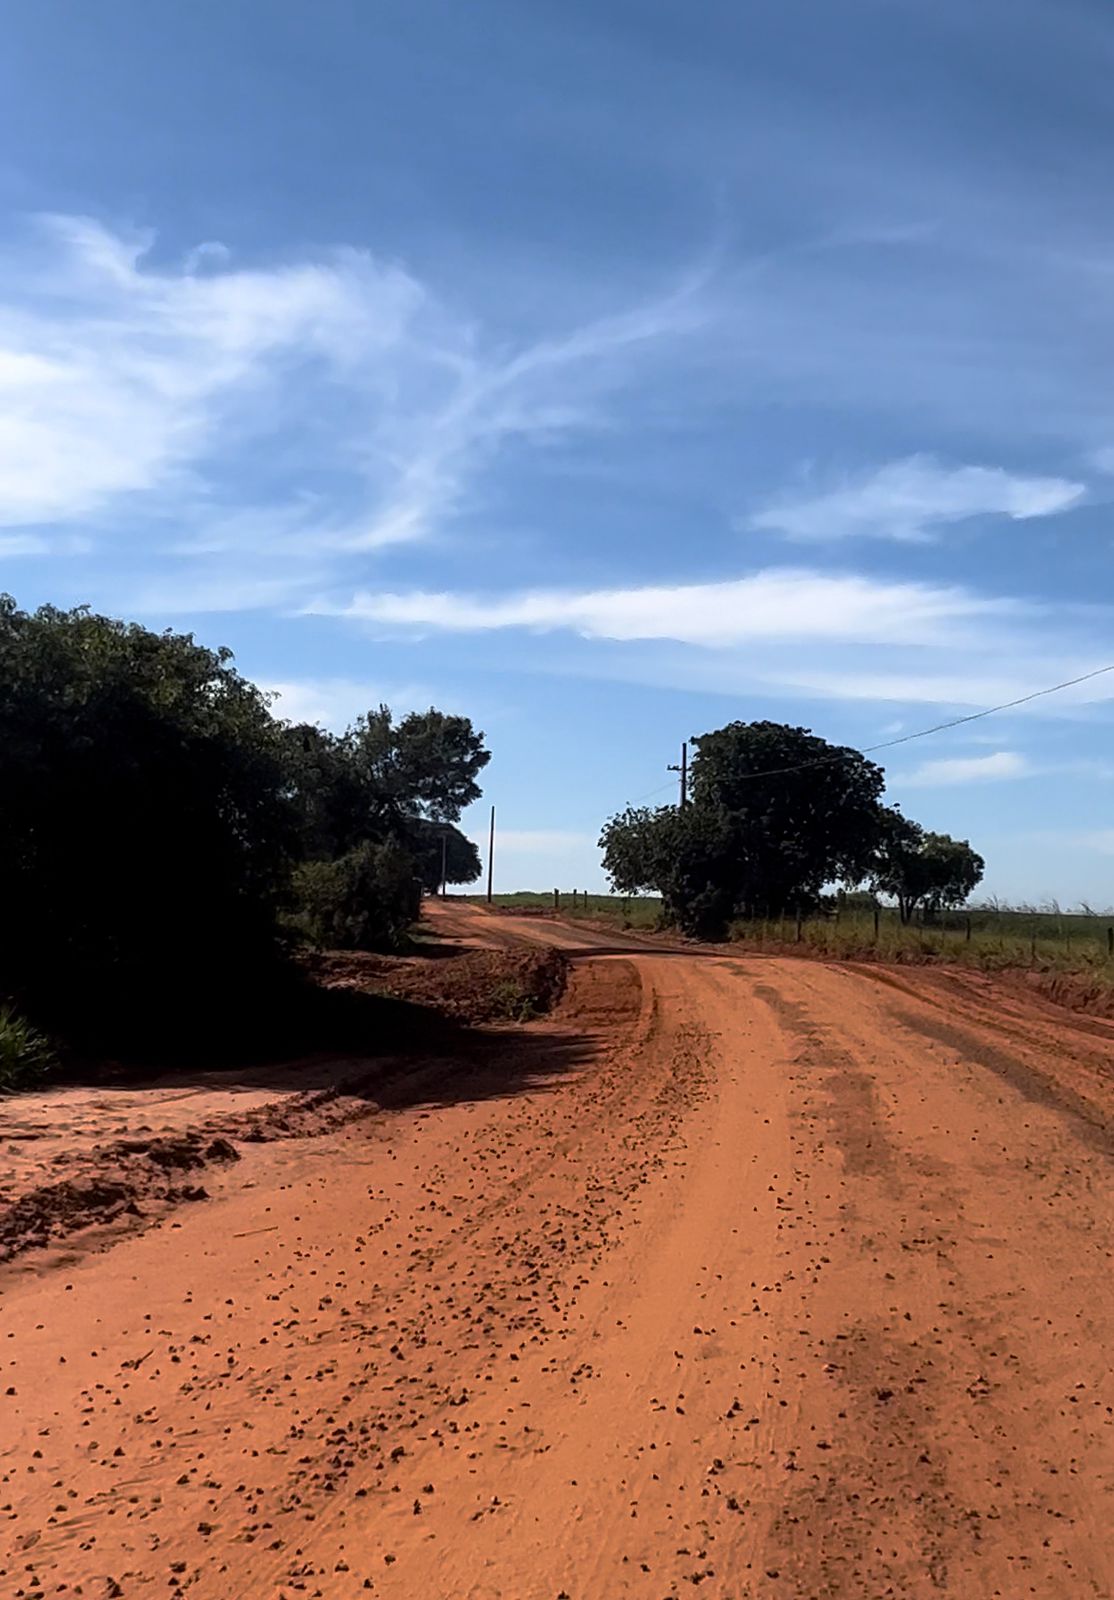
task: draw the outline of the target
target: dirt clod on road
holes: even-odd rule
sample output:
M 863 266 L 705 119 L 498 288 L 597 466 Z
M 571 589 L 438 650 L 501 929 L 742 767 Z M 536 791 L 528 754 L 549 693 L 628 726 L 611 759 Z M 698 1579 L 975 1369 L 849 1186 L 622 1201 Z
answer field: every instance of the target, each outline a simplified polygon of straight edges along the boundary
M 206 1168 L 207 1203 L 178 1209 L 142 1233 L 0 1278 L 0 1593 L 11 1596 L 188 1594 L 195 1599 L 559 1600 L 781 1597 L 1108 1597 L 1114 1593 L 1114 1284 L 1114 1026 L 987 983 L 764 957 L 649 949 L 644 942 L 458 906 L 435 909 L 436 927 L 480 947 L 559 942 L 573 957 L 558 1009 L 360 1119 L 307 1138 L 238 1145 L 240 1159 Z

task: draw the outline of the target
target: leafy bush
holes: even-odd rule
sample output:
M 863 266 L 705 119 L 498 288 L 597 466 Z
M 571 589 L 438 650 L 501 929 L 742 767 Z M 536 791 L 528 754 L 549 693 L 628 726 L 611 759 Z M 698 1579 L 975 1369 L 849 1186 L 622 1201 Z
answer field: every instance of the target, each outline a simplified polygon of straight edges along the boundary
M 209 1042 L 215 1019 L 251 1019 L 291 977 L 284 931 L 304 931 L 320 944 L 395 949 L 418 912 L 418 875 L 439 864 L 443 828 L 458 881 L 470 881 L 480 870 L 474 848 L 451 824 L 480 792 L 476 779 L 490 757 L 469 719 L 429 710 L 394 722 L 387 706 L 366 714 L 341 736 L 275 720 L 266 695 L 234 670 L 230 651 L 206 649 L 187 634 L 159 633 L 81 609 L 21 611 L 9 596 L 0 595 L 0 972 L 21 1010 L 84 1051 L 119 1053 Z
M 263 695 L 232 668 L 229 652 L 205 649 L 187 635 L 154 632 L 78 609 L 24 612 L 0 595 L 0 972 L 25 1009 L 74 1035 L 165 1027 L 165 1014 L 202 981 L 209 992 L 222 976 L 230 987 L 272 957 L 291 855 L 298 849 L 297 814 L 286 793 L 280 732 Z M 216 950 L 235 953 L 235 961 L 213 960 Z
M 34 1028 L 9 1005 L 0 1007 L 0 1094 L 31 1088 L 42 1081 L 56 1063 L 55 1053 L 46 1038 Z
M 397 845 L 365 843 L 335 861 L 311 861 L 298 866 L 294 875 L 295 925 L 314 943 L 323 948 L 383 950 L 399 949 L 420 910 L 420 889 L 412 857 Z

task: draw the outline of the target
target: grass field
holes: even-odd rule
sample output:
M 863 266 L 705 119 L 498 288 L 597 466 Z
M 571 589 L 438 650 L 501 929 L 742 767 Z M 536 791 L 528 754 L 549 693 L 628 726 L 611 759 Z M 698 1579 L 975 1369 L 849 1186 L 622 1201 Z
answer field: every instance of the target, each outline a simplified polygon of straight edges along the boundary
M 614 922 L 619 928 L 652 929 L 658 927 L 661 911 L 661 903 L 658 897 L 626 897 L 615 895 L 592 895 L 584 891 L 560 891 L 557 908 L 563 917 Z M 495 895 L 492 903 L 505 908 L 542 913 L 555 910 L 554 891 L 540 892 L 523 891 L 510 894 Z M 486 896 L 477 895 L 466 898 L 485 902 Z
M 876 959 L 898 962 L 950 962 L 986 970 L 1028 967 L 1090 973 L 1114 983 L 1114 961 L 1110 946 L 1114 917 L 996 908 L 974 908 L 968 913 L 954 913 L 924 925 L 901 926 L 895 910 L 880 909 L 877 926 L 872 912 L 857 910 L 826 918 L 806 919 L 798 926 L 794 918 L 776 922 L 739 922 L 732 927 L 732 939 L 759 947 L 803 947 L 803 951 L 847 959 Z
M 832 915 L 805 918 L 798 929 L 795 917 L 771 921 L 736 922 L 731 929 L 731 940 L 757 948 L 798 948 L 801 954 L 822 954 L 845 959 L 875 959 L 898 962 L 952 962 L 988 970 L 1025 967 L 1088 973 L 1114 984 L 1114 956 L 1111 951 L 1114 912 L 1098 913 L 1047 909 L 976 906 L 967 911 L 951 912 L 923 925 L 901 926 L 895 909 L 880 908 L 876 930 L 873 911 L 857 906 Z M 627 897 L 561 891 L 557 908 L 564 918 L 612 922 L 616 927 L 650 930 L 659 926 L 661 903 L 657 897 Z M 494 896 L 495 905 L 539 912 L 554 911 L 554 892 L 522 892 Z

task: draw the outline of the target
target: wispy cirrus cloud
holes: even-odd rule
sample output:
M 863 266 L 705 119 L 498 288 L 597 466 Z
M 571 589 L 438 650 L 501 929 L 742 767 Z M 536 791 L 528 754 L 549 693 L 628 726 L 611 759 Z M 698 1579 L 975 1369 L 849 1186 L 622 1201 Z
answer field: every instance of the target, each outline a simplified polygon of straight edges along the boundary
M 1029 608 L 1014 600 L 980 596 L 958 586 L 942 586 L 863 575 L 771 568 L 741 578 L 708 583 L 655 585 L 581 591 L 543 590 L 485 597 L 438 592 L 386 593 L 363 591 L 341 605 L 321 601 L 306 609 L 410 630 L 469 632 L 516 629 L 539 631 L 568 630 L 587 638 L 623 641 L 668 640 L 690 645 L 723 646 L 770 639 L 799 639 L 899 645 L 922 638 L 940 644 L 959 624 L 1024 616 Z
M 782 494 L 748 519 L 746 526 L 805 542 L 861 538 L 921 541 L 935 537 L 942 527 L 979 516 L 998 515 L 1016 521 L 1054 515 L 1079 504 L 1086 492 L 1083 484 L 1062 478 L 1018 475 L 996 467 L 970 466 L 947 467 L 926 455 L 913 455 L 819 492 Z
M 1009 703 L 1092 672 L 1105 653 L 1106 613 L 1078 607 L 1071 617 L 1039 603 L 962 586 L 893 578 L 877 574 L 772 567 L 718 582 L 661 584 L 597 589 L 539 589 L 487 595 L 440 591 L 360 591 L 347 600 L 319 599 L 304 609 L 309 613 L 343 618 L 383 637 L 421 643 L 437 636 L 485 637 L 490 654 L 501 636 L 533 635 L 533 657 L 551 671 L 713 695 L 886 704 L 906 707 L 918 726 L 917 706 L 978 710 Z M 1078 716 L 1114 696 L 1114 676 L 1088 676 L 1086 681 L 1023 708 L 1037 716 Z
M 423 290 L 403 272 L 355 252 L 339 252 L 323 262 L 256 270 L 204 271 L 150 266 L 151 235 L 114 233 L 89 218 L 41 217 L 31 238 L 8 253 L 0 281 L 0 525 L 31 527 L 91 521 L 132 497 L 171 489 L 180 502 L 197 498 L 201 485 L 189 475 L 223 452 L 226 427 L 281 410 L 276 385 L 292 360 L 341 372 L 399 345 L 423 304 Z
M 340 249 L 265 267 L 237 267 L 225 246 L 206 242 L 177 264 L 159 260 L 153 235 L 115 231 L 89 218 L 46 217 L 9 249 L 0 268 L 0 526 L 14 529 L 0 555 L 37 554 L 59 546 L 58 529 L 78 524 L 107 541 L 141 540 L 143 579 L 135 591 L 174 607 L 176 591 L 190 594 L 195 611 L 233 591 L 238 606 L 275 604 L 371 552 L 432 537 L 456 514 L 496 455 L 601 426 L 611 398 L 632 382 L 641 356 L 701 326 L 706 273 L 694 273 L 669 293 L 600 318 L 510 344 L 492 339 L 405 269 L 360 250 Z
M 928 759 L 908 773 L 895 776 L 892 782 L 901 787 L 943 787 L 993 781 L 1011 780 L 1033 775 L 1033 768 L 1025 756 L 1015 751 L 998 751 L 983 756 Z
M 395 712 L 403 714 L 436 704 L 443 709 L 452 709 L 451 696 L 416 683 L 387 683 L 345 678 L 311 678 L 305 679 L 263 680 L 258 687 L 273 697 L 272 708 L 275 716 L 296 723 L 316 723 L 332 730 L 340 730 L 348 726 L 357 718 L 385 703 Z

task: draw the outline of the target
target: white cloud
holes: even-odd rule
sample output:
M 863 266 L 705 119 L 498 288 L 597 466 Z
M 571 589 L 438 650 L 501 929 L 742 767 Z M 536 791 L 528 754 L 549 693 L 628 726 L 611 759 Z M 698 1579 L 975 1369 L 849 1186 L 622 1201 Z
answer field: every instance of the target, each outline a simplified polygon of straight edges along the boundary
M 944 467 L 929 456 L 916 455 L 887 464 L 875 472 L 819 493 L 788 494 L 778 497 L 747 521 L 751 528 L 778 532 L 793 540 L 807 542 L 859 537 L 916 540 L 930 539 L 941 526 L 992 513 L 1017 521 L 1057 514 L 1079 503 L 1085 493 L 1084 485 L 1060 478 L 1022 476 L 983 466 Z
M 276 696 L 271 710 L 276 717 L 298 723 L 317 723 L 333 730 L 342 730 L 358 717 L 386 702 L 396 714 L 429 707 L 436 702 L 444 710 L 445 698 L 417 684 L 377 684 L 343 678 L 323 678 L 306 680 L 264 681 L 258 685 L 265 692 Z
M 1083 831 L 1075 833 L 1059 833 L 1042 835 L 1042 839 L 1049 844 L 1076 846 L 1094 850 L 1104 855 L 1114 855 L 1114 829 Z
M 260 271 L 194 272 L 161 270 L 145 264 L 151 239 L 116 235 L 88 218 L 44 218 L 30 250 L 8 252 L 0 286 L 0 524 L 25 526 L 91 519 L 122 497 L 173 485 L 180 497 L 190 485 L 186 470 L 221 447 L 221 427 L 234 414 L 258 416 L 267 382 L 291 356 L 344 369 L 399 344 L 422 304 L 423 291 L 406 273 L 354 252 L 339 252 L 325 262 Z
M 707 646 L 724 646 L 759 640 L 799 639 L 904 645 L 916 640 L 942 644 L 960 624 L 1024 615 L 1025 607 L 1014 601 L 975 596 L 964 588 L 789 569 L 768 569 L 743 578 L 716 582 L 583 591 L 545 590 L 482 598 L 443 593 L 360 593 L 342 607 L 321 601 L 308 610 L 410 629 L 466 632 L 504 629 L 571 630 L 587 638 L 627 641 L 660 639 Z
M 1023 755 L 1012 751 L 999 751 L 985 756 L 930 759 L 908 774 L 898 775 L 891 779 L 891 785 L 897 787 L 936 787 L 1012 779 L 1032 775 L 1032 769 Z
M 143 539 L 136 553 L 144 570 L 163 552 L 198 569 L 196 593 L 218 599 L 231 554 L 241 562 L 233 587 L 244 603 L 273 604 L 276 587 L 311 588 L 357 554 L 428 537 L 461 508 L 478 474 L 510 443 L 534 444 L 600 424 L 607 396 L 631 382 L 637 353 L 700 325 L 700 277 L 655 301 L 514 347 L 496 346 L 404 269 L 350 248 L 264 269 L 235 266 L 224 246 L 209 240 L 172 267 L 156 262 L 152 236 L 114 232 L 92 219 L 51 216 L 0 260 L 0 525 L 39 532 L 65 523 L 100 524 L 108 537 Z
M 40 555 L 48 552 L 50 548 L 49 542 L 40 535 L 28 533 L 16 533 L 12 534 L 0 534 L 0 558 L 19 558 Z

